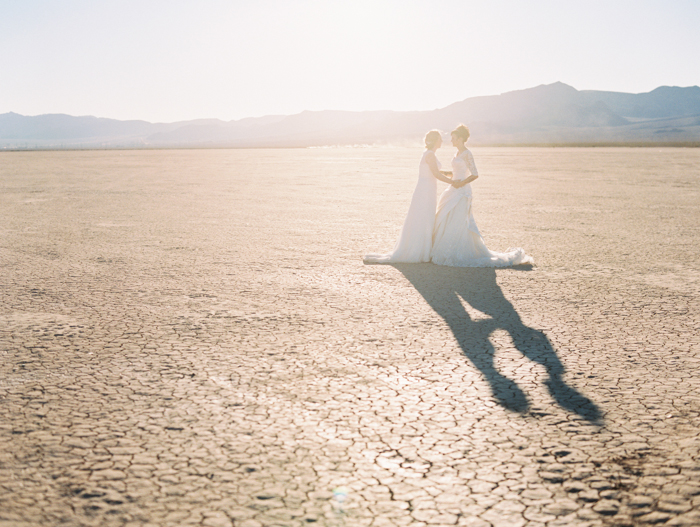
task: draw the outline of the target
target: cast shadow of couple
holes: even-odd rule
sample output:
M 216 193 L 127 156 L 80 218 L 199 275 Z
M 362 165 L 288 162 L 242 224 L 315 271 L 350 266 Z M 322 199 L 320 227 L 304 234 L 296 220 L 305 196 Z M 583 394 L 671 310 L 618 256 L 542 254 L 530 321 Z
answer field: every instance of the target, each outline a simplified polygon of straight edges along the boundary
M 466 357 L 478 368 L 488 382 L 495 398 L 504 408 L 525 414 L 529 407 L 527 396 L 516 382 L 501 374 L 496 368 L 494 362 L 495 349 L 489 338 L 495 330 L 502 329 L 509 333 L 515 347 L 526 357 L 543 366 L 548 374 L 544 383 L 552 397 L 559 405 L 591 422 L 598 422 L 601 418 L 601 413 L 597 406 L 585 396 L 569 385 L 562 379 L 565 369 L 550 341 L 544 333 L 524 324 L 514 307 L 504 296 L 496 281 L 496 271 L 491 268 L 459 268 L 439 266 L 431 264 L 391 264 L 403 274 L 428 303 L 435 312 L 445 320 Z M 488 318 L 473 319 L 462 304 L 460 298 L 475 309 L 485 314 Z

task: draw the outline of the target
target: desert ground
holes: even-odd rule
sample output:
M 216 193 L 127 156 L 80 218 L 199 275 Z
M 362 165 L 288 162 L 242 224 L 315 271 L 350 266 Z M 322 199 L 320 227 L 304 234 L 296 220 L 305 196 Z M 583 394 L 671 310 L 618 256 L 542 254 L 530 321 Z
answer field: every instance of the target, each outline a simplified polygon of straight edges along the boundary
M 457 269 L 427 264 L 363 265 L 362 254 L 392 249 L 416 182 L 420 147 L 337 148 L 305 149 L 0 152 L 0 527 L 153 525 L 260 526 L 573 526 L 700 525 L 700 148 L 473 148 L 481 177 L 473 184 L 476 220 L 490 249 L 523 246 L 537 261 L 533 269 Z M 438 156 L 448 166 L 452 148 L 442 148 Z

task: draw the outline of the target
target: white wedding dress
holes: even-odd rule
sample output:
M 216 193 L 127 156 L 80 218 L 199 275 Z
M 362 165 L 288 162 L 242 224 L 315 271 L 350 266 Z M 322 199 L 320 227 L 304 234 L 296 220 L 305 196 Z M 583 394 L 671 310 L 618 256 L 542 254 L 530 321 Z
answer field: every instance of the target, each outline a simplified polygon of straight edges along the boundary
M 435 154 L 432 150 L 425 150 L 419 165 L 419 177 L 411 201 L 407 215 L 397 241 L 392 252 L 388 254 L 366 254 L 363 259 L 365 263 L 417 263 L 430 261 L 437 196 L 437 181 L 426 161 L 426 156 Z
M 434 264 L 456 267 L 503 267 L 527 264 L 534 264 L 534 259 L 526 254 L 522 248 L 509 248 L 504 254 L 487 249 L 473 216 L 471 183 L 459 188 L 449 186 L 442 194 L 438 204 L 435 222 L 431 257 Z M 452 159 L 453 181 L 464 180 L 470 175 L 478 175 L 471 152 L 466 149 Z

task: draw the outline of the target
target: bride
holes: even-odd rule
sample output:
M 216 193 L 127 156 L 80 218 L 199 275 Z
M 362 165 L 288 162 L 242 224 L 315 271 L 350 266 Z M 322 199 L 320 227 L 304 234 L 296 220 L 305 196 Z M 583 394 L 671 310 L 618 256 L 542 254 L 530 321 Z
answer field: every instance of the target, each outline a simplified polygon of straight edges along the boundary
M 502 267 L 527 264 L 534 265 L 534 259 L 526 254 L 522 248 L 510 248 L 504 253 L 491 251 L 486 246 L 475 222 L 472 211 L 472 195 L 470 183 L 479 177 L 472 155 L 465 145 L 470 135 L 469 128 L 460 124 L 451 134 L 452 145 L 456 147 L 458 151 L 452 161 L 453 186 L 446 189 L 441 196 L 438 204 L 434 227 L 431 257 L 434 264 L 457 267 Z
M 453 185 L 455 189 L 468 183 L 454 181 L 447 176 L 448 172 L 440 172 L 440 164 L 436 157 L 435 152 L 442 144 L 441 133 L 435 129 L 426 134 L 425 139 L 426 150 L 423 154 L 419 166 L 419 179 L 413 194 L 407 215 L 397 241 L 392 252 L 388 254 L 366 254 L 363 259 L 365 263 L 414 263 L 430 261 L 437 196 L 436 179 Z

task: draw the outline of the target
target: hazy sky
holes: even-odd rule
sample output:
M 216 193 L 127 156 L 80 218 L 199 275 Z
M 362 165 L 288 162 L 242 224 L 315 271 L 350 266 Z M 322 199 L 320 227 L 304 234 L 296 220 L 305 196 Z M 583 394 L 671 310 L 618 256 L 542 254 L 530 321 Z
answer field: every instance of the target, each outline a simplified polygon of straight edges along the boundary
M 244 0 L 0 0 L 0 113 L 12 111 L 27 115 L 58 113 L 166 122 L 211 117 L 227 120 L 272 114 L 291 114 L 306 110 L 419 110 L 439 108 L 475 95 L 489 95 L 561 81 L 580 89 L 646 92 L 660 85 L 700 85 L 700 1 L 696 0 L 399 0 Z

